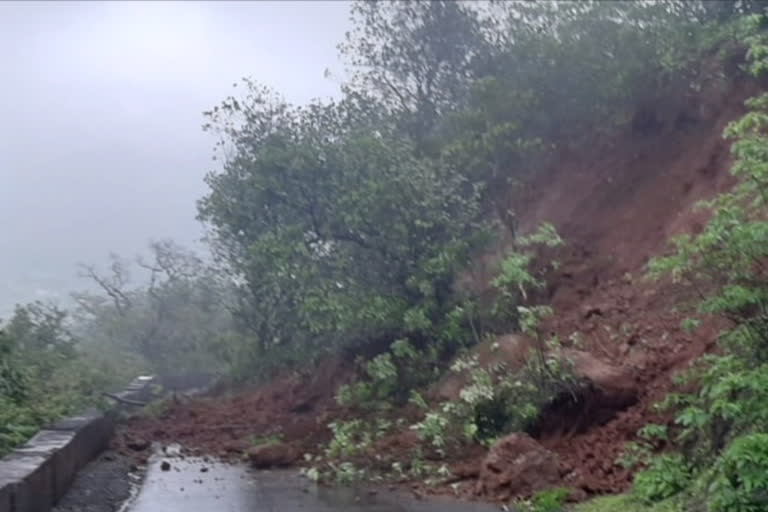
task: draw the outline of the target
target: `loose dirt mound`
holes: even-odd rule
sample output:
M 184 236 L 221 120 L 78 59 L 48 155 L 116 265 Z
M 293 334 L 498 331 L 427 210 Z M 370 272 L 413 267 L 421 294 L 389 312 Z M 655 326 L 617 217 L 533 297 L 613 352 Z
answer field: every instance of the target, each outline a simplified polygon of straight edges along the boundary
M 352 376 L 351 366 L 341 359 L 332 359 L 318 366 L 311 375 L 301 376 L 295 373 L 288 373 L 257 389 L 211 398 L 178 401 L 172 399 L 159 415 L 137 417 L 127 423 L 116 438 L 114 447 L 126 453 L 130 452 L 129 444 L 135 439 L 148 439 L 168 443 L 179 443 L 189 451 L 229 458 L 245 457 L 250 448 L 279 439 L 301 455 L 329 439 L 328 423 L 340 413 L 333 397 L 337 388 Z
M 491 448 L 481 464 L 476 490 L 478 495 L 492 495 L 500 499 L 505 500 L 515 496 L 528 495 L 538 490 L 554 486 L 560 481 L 560 477 L 557 460 L 554 454 L 544 448 L 526 434 L 511 434 L 497 441 Z

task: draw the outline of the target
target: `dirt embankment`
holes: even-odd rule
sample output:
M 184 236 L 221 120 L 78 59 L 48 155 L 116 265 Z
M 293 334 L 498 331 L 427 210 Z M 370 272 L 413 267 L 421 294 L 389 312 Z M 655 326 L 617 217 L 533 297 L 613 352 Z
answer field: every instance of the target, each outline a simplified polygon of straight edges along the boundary
M 588 407 L 577 410 L 555 410 L 543 423 L 539 442 L 558 454 L 562 473 L 570 483 L 592 494 L 624 491 L 631 482 L 631 475 L 616 462 L 626 442 L 634 439 L 638 429 L 649 422 L 670 421 L 652 408 L 671 388 L 671 378 L 693 360 L 712 349 L 723 322 L 708 320 L 690 334 L 680 327 L 687 309 L 696 299 L 669 282 L 651 283 L 644 277 L 649 259 L 666 252 L 670 236 L 700 231 L 708 215 L 694 206 L 698 201 L 712 197 L 732 186 L 730 144 L 721 137 L 726 125 L 745 111 L 744 100 L 757 92 L 753 83 L 715 85 L 685 107 L 672 119 L 685 119 L 686 123 L 675 123 L 654 134 L 639 137 L 631 132 L 593 158 L 564 157 L 555 173 L 542 177 L 536 187 L 543 192 L 522 218 L 529 227 L 540 221 L 553 222 L 566 241 L 560 269 L 550 282 L 549 297 L 556 313 L 547 327 L 568 344 L 579 339 L 580 347 L 606 362 L 630 369 L 634 373 L 638 393 L 638 403 L 596 423 Z
M 731 187 L 729 143 L 721 139 L 724 126 L 744 111 L 743 100 L 756 92 L 753 83 L 715 84 L 679 108 L 679 112 L 649 113 L 669 121 L 651 133 L 635 130 L 585 151 L 560 155 L 557 164 L 533 183 L 530 201 L 520 210 L 521 231 L 529 230 L 542 220 L 553 223 L 567 244 L 557 256 L 562 265 L 550 278 L 547 296 L 556 313 L 546 327 L 567 345 L 586 352 L 602 363 L 630 371 L 637 392 L 632 404 L 603 410 L 586 402 L 576 406 L 554 407 L 548 411 L 534 435 L 540 446 L 557 455 L 557 470 L 563 482 L 588 494 L 618 492 L 628 488 L 632 476 L 616 462 L 624 446 L 645 423 L 669 421 L 651 408 L 671 387 L 671 376 L 712 347 L 720 325 L 710 320 L 689 334 L 679 326 L 686 313 L 680 310 L 689 297 L 670 283 L 652 283 L 643 279 L 648 259 L 664 252 L 669 236 L 701 229 L 707 213 L 693 211 L 693 204 Z M 230 396 L 172 405 L 161 416 L 132 421 L 117 440 L 118 448 L 137 438 L 179 442 L 191 448 L 214 455 L 238 457 L 252 445 L 252 439 L 278 433 L 300 453 L 314 450 L 330 437 L 326 425 L 341 413 L 333 399 L 335 389 L 351 375 L 350 366 L 341 361 L 328 361 L 306 380 L 288 374 L 261 388 Z M 483 451 L 464 456 L 453 467 L 470 484 L 479 474 Z M 469 484 L 466 489 L 484 489 L 486 499 L 501 496 L 496 490 Z M 392 443 L 391 450 L 412 450 L 408 443 Z M 483 263 L 492 266 L 492 257 Z M 520 439 L 514 445 L 528 443 Z

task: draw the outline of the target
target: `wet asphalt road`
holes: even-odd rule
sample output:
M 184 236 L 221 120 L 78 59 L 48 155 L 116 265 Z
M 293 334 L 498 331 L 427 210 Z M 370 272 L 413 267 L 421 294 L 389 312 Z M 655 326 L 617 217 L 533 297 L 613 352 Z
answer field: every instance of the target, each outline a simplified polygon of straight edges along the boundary
M 329 488 L 316 486 L 294 472 L 286 471 L 249 472 L 245 467 L 229 465 L 192 458 L 166 458 L 159 456 L 152 456 L 144 482 L 135 499 L 127 508 L 129 512 L 302 512 L 310 511 L 323 512 L 337 511 L 342 512 L 485 512 L 498 511 L 499 507 L 438 499 L 432 500 L 419 500 L 388 492 L 379 492 L 372 494 L 366 491 L 347 488 Z M 169 471 L 162 471 L 161 464 L 164 459 L 172 464 Z

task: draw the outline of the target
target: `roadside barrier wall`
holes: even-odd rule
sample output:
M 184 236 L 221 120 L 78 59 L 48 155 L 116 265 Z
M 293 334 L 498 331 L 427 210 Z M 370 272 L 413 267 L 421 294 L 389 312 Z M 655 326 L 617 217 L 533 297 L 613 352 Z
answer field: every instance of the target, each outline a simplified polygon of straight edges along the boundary
M 119 401 L 115 409 L 105 412 L 94 409 L 88 410 L 81 415 L 66 418 L 40 431 L 25 444 L 0 460 L 0 512 L 48 512 L 66 493 L 78 472 L 106 448 L 114 432 L 116 411 L 123 406 Z M 123 390 L 115 395 L 119 398 L 131 402 L 145 402 L 152 398 L 152 387 L 154 377 L 142 376 L 136 378 Z

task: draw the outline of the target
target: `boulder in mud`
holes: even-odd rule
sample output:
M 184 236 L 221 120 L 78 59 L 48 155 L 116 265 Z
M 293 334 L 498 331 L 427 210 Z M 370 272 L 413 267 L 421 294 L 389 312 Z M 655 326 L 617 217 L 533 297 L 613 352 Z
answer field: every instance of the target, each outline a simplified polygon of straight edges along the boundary
M 613 365 L 600 360 L 588 352 L 570 349 L 564 349 L 561 356 L 571 364 L 576 377 L 589 384 L 593 391 L 597 393 L 602 406 L 611 409 L 618 410 L 636 403 L 639 390 L 631 367 Z
M 600 406 L 610 410 L 619 410 L 635 403 L 638 395 L 638 386 L 631 366 L 619 366 L 607 363 L 584 351 L 572 349 L 564 349 L 555 354 L 568 363 L 573 370 L 575 377 L 586 385 L 589 393 L 600 402 Z M 478 344 L 471 350 L 470 355 L 476 358 L 480 367 L 488 367 L 493 364 L 503 363 L 511 373 L 522 369 L 531 353 L 534 342 L 526 336 L 514 334 L 509 334 Z M 454 401 L 459 399 L 461 390 L 470 382 L 470 375 L 467 371 L 458 373 L 448 372 L 429 392 L 430 398 L 439 401 Z
M 507 499 L 513 496 L 527 496 L 538 490 L 555 486 L 560 482 L 560 476 L 556 456 L 525 433 L 515 433 L 503 437 L 492 446 L 481 464 L 476 489 L 477 495 L 487 495 L 502 499 Z
M 528 432 L 538 438 L 566 436 L 586 432 L 591 426 L 602 425 L 615 418 L 618 413 L 636 403 L 639 395 L 639 387 L 632 367 L 615 365 L 601 360 L 587 352 L 571 349 L 563 349 L 559 355 L 572 369 L 574 376 L 580 384 L 576 389 L 562 390 L 561 394 L 543 409 L 533 429 Z
M 292 445 L 285 443 L 273 443 L 257 446 L 248 450 L 247 454 L 251 464 L 254 468 L 265 469 L 275 467 L 288 466 L 295 462 L 299 456 L 298 451 Z

